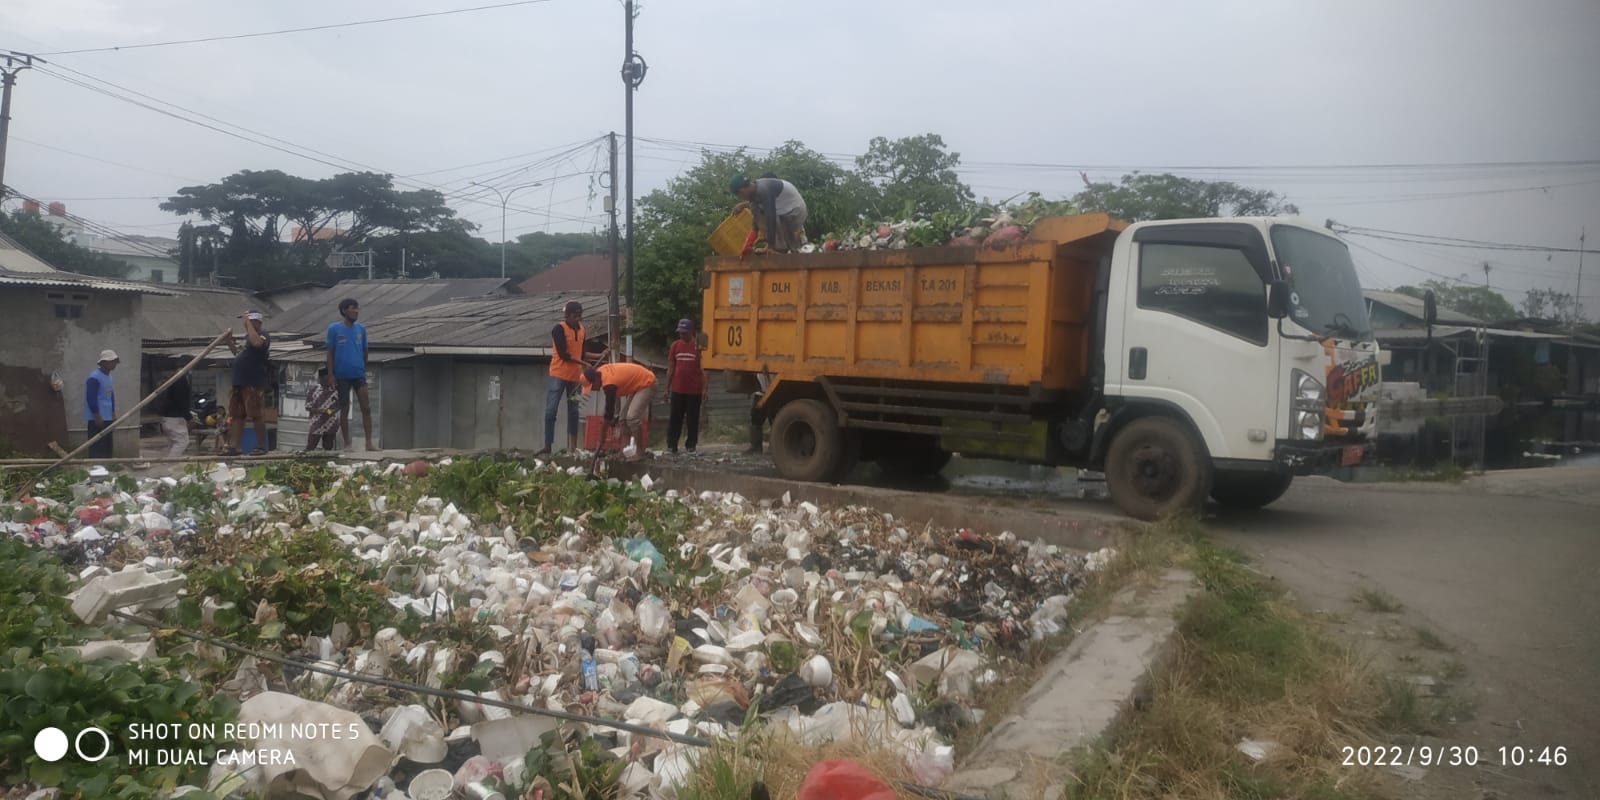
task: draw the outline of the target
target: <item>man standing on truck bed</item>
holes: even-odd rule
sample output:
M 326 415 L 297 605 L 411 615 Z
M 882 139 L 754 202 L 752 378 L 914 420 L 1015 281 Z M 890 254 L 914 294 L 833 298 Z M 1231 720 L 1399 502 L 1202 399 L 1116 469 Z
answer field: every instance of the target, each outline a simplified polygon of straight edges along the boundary
M 624 439 L 642 435 L 644 422 L 647 418 L 653 388 L 656 382 L 655 374 L 648 368 L 636 363 L 617 362 L 584 369 L 583 374 L 586 384 L 583 392 L 602 391 L 605 396 L 604 418 L 608 427 L 620 423 Z
M 751 208 L 754 222 L 753 236 L 747 240 L 742 255 L 750 253 L 756 236 L 764 237 L 770 250 L 778 252 L 790 252 L 798 249 L 806 240 L 803 228 L 807 215 L 807 207 L 798 189 L 790 182 L 774 177 L 763 177 L 753 181 L 741 174 L 731 179 L 730 190 L 742 200 L 733 209 L 735 214 L 746 208 Z

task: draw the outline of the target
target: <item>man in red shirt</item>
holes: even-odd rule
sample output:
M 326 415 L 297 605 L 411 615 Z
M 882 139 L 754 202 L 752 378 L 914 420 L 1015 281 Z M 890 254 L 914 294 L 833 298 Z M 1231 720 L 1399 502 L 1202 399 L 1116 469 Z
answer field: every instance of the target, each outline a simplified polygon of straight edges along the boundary
M 676 328 L 679 338 L 672 343 L 668 355 L 667 378 L 670 395 L 670 411 L 667 444 L 670 453 L 677 454 L 679 438 L 686 418 L 687 426 L 686 451 L 696 453 L 702 404 L 707 395 L 708 383 L 701 365 L 701 356 L 693 325 L 689 319 L 681 319 Z

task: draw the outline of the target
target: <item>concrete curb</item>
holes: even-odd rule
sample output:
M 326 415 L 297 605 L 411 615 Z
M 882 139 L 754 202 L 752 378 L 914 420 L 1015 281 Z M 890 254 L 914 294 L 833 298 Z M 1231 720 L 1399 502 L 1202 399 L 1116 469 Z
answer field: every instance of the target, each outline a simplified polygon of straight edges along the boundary
M 1064 757 L 1072 751 L 1109 740 L 1141 697 L 1148 697 L 1151 676 L 1171 654 L 1180 612 L 1201 587 L 1193 574 L 1183 569 L 1169 569 L 1154 587 L 1130 587 L 1112 598 L 1109 615 L 1084 631 L 1048 665 L 1033 688 L 966 759 L 966 767 L 950 777 L 941 788 L 998 799 L 1035 798 L 1053 800 L 1062 796 L 1068 765 Z
M 1069 514 L 1055 513 L 1004 504 L 1005 500 L 853 485 L 801 483 L 731 471 L 656 463 L 621 463 L 611 466 L 611 477 L 634 479 L 646 474 L 663 486 L 685 492 L 713 491 L 738 493 L 750 499 L 780 500 L 787 492 L 794 502 L 808 501 L 821 505 L 843 506 L 858 505 L 874 507 L 903 520 L 909 528 L 930 523 L 951 528 L 967 528 L 984 535 L 1010 530 L 1025 542 L 1040 539 L 1059 546 L 1089 551 L 1115 545 L 1119 527 L 1125 520 L 1115 514 L 1073 509 Z

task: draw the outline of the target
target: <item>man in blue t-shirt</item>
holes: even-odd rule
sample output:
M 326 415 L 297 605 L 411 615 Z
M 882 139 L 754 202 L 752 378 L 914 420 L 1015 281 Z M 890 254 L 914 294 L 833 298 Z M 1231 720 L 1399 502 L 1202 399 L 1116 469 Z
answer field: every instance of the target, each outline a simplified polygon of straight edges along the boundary
M 358 320 L 359 314 L 359 302 L 353 298 L 346 298 L 339 303 L 340 320 L 330 324 L 326 332 L 327 369 L 335 377 L 339 400 L 340 425 L 344 446 L 349 449 L 351 442 L 349 422 L 350 408 L 350 395 L 353 388 L 360 405 L 366 450 L 374 450 L 368 392 L 366 380 L 368 345 L 366 330 Z
M 121 361 L 114 351 L 107 349 L 100 353 L 97 368 L 87 378 L 85 386 L 85 402 L 86 438 L 91 438 L 109 426 L 115 416 L 115 406 L 112 373 Z M 90 458 L 113 458 L 113 436 L 109 434 L 89 447 Z

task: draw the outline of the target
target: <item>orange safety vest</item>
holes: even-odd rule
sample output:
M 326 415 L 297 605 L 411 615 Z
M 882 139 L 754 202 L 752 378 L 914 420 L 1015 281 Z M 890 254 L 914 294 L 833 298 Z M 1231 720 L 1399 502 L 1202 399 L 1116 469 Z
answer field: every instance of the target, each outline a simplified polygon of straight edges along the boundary
M 567 323 L 562 322 L 561 327 L 566 339 L 566 350 L 574 359 L 563 358 L 559 352 L 552 351 L 552 358 L 549 369 L 549 376 L 572 382 L 581 382 L 584 364 L 578 359 L 582 358 L 585 339 L 584 327 L 580 326 L 574 331 Z
M 616 386 L 618 397 L 630 396 L 656 383 L 655 374 L 649 368 L 634 363 L 620 362 L 604 364 L 597 368 L 601 376 L 601 386 Z M 586 383 L 583 390 L 587 393 L 594 390 L 591 384 Z

